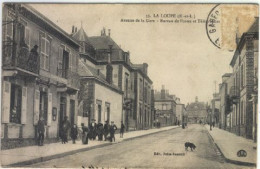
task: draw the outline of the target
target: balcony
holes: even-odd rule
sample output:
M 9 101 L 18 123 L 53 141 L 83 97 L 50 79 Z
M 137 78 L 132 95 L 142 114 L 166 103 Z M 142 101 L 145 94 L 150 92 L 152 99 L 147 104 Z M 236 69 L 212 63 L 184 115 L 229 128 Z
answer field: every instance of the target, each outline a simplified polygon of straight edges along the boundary
M 135 99 L 135 95 L 134 91 L 130 90 L 132 89 L 127 89 L 124 93 L 124 97 L 125 99 L 129 99 L 134 100 Z
M 239 90 L 237 86 L 231 86 L 230 88 L 230 92 L 229 96 L 231 100 L 234 104 L 238 103 L 240 95 Z
M 39 72 L 39 56 L 37 52 L 30 52 L 28 48 L 29 47 L 20 47 L 17 52 L 17 57 L 15 57 L 15 55 L 13 52 L 14 49 L 13 44 L 10 40 L 9 42 L 3 42 L 2 59 L 2 65 L 4 70 L 15 70 L 24 75 L 31 76 L 38 76 Z

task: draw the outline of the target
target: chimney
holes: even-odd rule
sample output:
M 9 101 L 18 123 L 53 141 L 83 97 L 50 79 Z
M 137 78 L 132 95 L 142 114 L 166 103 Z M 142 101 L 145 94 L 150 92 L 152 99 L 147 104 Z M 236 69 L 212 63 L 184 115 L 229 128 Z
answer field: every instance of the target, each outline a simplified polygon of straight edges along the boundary
M 100 69 L 97 69 L 97 75 L 100 75 Z
M 110 84 L 114 83 L 113 82 L 112 79 L 113 81 L 112 77 L 113 73 L 113 68 L 111 64 L 109 64 L 111 63 L 107 64 L 106 69 L 106 81 Z
M 165 87 L 166 86 L 162 85 L 161 94 L 161 99 L 165 99 L 166 98 Z
M 143 63 L 143 70 L 146 75 L 147 75 L 148 65 L 147 63 Z
M 112 47 L 112 45 L 109 45 L 109 50 L 108 59 L 108 63 L 106 67 L 106 79 L 109 84 L 112 84 L 113 82 L 113 75 L 112 77 L 113 73 L 113 68 L 111 62 Z
M 72 35 L 74 32 L 74 28 L 75 28 L 73 24 L 72 29 Z
M 75 34 L 77 31 L 77 27 L 75 27 Z
M 108 29 L 108 35 L 110 38 L 111 29 Z

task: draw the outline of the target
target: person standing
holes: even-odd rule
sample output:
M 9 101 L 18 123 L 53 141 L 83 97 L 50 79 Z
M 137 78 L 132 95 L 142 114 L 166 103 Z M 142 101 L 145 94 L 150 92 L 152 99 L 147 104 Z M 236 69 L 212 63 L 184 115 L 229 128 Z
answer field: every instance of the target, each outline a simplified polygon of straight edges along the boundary
M 115 131 L 117 130 L 117 126 L 115 125 L 113 121 L 111 121 L 110 134 L 110 142 L 112 142 L 114 138 L 114 143 L 115 141 Z
M 103 139 L 103 135 L 104 131 L 103 124 L 100 122 L 99 124 L 98 122 L 97 129 L 98 141 L 102 141 Z
M 68 119 L 68 116 L 65 116 L 64 120 L 62 124 L 62 144 L 66 144 L 64 143 L 68 142 L 68 133 L 71 125 Z
M 43 146 L 44 138 L 45 129 L 44 118 L 41 116 L 40 115 L 40 119 L 39 119 L 37 128 L 38 132 L 38 146 Z
M 123 138 L 124 131 L 125 129 L 125 124 L 124 126 L 123 121 L 121 121 L 120 135 L 120 138 Z
M 84 123 L 82 123 L 82 144 L 88 144 L 88 128 L 84 126 Z
M 105 142 L 107 139 L 107 137 L 109 132 L 109 128 L 110 128 L 108 120 L 106 122 L 105 120 L 104 131 L 104 136 Z
M 77 140 L 78 133 L 78 129 L 76 124 L 75 123 L 71 129 L 71 138 L 74 145 L 75 143 L 76 138 Z

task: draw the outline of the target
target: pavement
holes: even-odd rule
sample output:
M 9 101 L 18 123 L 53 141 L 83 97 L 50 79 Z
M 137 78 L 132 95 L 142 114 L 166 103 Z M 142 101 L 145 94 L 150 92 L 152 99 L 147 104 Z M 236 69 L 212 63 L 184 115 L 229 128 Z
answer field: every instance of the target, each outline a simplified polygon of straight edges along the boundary
M 213 168 L 220 169 L 218 168 L 238 169 L 253 168 L 255 167 L 242 166 L 226 162 L 215 150 L 215 145 L 210 137 L 209 137 L 207 129 L 201 125 L 195 124 L 189 125 L 188 123 L 188 128 L 184 129 L 180 127 L 175 129 L 159 132 L 134 139 L 107 146 L 86 151 L 43 162 L 30 165 L 22 166 L 28 168 L 98 168 L 171 168 L 181 168 L 204 169 L 208 168 L 213 169 Z M 194 143 L 196 146 L 195 150 L 191 152 L 190 147 L 186 152 L 184 145 L 187 141 Z
M 160 132 L 169 130 L 180 127 L 178 126 L 170 126 L 168 127 L 164 127 L 146 130 L 141 130 L 137 131 L 127 132 L 124 134 L 124 138 L 120 138 L 120 134 L 115 134 L 116 139 L 116 143 L 112 143 L 105 141 L 89 140 L 89 143 L 87 145 L 83 145 L 80 140 L 76 141 L 76 144 L 72 144 L 71 141 L 66 144 L 61 144 L 61 142 L 57 143 L 46 144 L 43 146 L 30 146 L 12 149 L 5 150 L 1 150 L 1 166 L 4 167 L 21 166 L 28 165 L 53 159 L 62 157 L 89 150 L 102 147 L 113 144 L 142 137 Z
M 205 125 L 206 129 L 207 127 L 208 132 L 216 145 L 222 154 L 226 161 L 236 164 L 251 166 L 256 166 L 257 158 L 257 149 L 256 151 L 257 144 L 252 141 L 254 140 L 250 140 L 240 136 L 238 136 L 232 133 L 215 127 L 210 131 L 210 127 L 209 125 Z M 238 157 L 236 153 L 240 150 L 245 150 L 248 156 L 244 157 Z

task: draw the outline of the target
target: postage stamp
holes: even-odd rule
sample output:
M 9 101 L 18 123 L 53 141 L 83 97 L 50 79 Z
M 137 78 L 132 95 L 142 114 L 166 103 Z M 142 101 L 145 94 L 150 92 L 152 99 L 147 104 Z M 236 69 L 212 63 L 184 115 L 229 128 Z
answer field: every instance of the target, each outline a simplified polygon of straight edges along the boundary
M 135 3 L 92 3 L 82 2 L 74 3 L 37 1 L 28 3 L 2 2 L 1 103 L 1 167 L 11 168 L 15 167 L 28 168 L 199 168 L 256 168 L 257 164 L 258 100 L 259 26 L 259 7 L 258 3 Z

